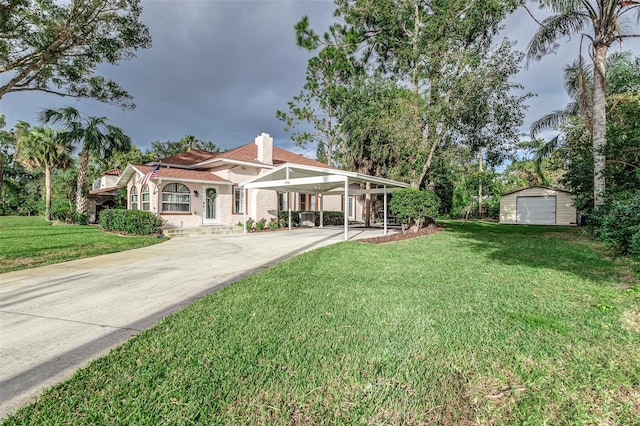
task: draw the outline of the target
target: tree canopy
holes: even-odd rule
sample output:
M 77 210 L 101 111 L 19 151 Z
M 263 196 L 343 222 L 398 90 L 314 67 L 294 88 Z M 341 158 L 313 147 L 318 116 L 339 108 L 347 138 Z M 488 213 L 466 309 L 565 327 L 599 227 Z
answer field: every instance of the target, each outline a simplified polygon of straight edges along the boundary
M 152 141 L 150 150 L 146 152 L 145 156 L 155 157 L 151 160 L 155 160 L 175 155 L 179 153 L 193 149 L 195 149 L 212 152 L 219 152 L 221 147 L 210 141 L 203 141 L 192 135 L 187 135 L 177 141 Z
M 147 27 L 139 20 L 142 10 L 139 0 L 72 0 L 68 1 L 44 0 L 7 0 L 0 3 L 0 74 L 2 81 L 0 88 L 0 98 L 11 92 L 38 91 L 79 98 L 93 98 L 102 102 L 116 104 L 126 108 L 134 108 L 131 95 L 117 83 L 98 74 L 97 66 L 101 64 L 116 64 L 135 57 L 136 51 L 151 47 L 151 37 Z
M 296 27 L 298 44 L 313 51 L 320 46 L 340 46 L 353 62 L 359 61 L 371 76 L 375 74 L 394 83 L 399 89 L 395 94 L 406 93 L 393 114 L 403 114 L 396 120 L 380 120 L 377 124 L 378 134 L 401 136 L 394 143 L 396 166 L 402 169 L 400 174 L 415 188 L 424 186 L 428 179 L 440 147 L 457 139 L 473 137 L 476 145 L 481 146 L 478 136 L 482 129 L 496 133 L 494 138 L 483 138 L 482 143 L 499 140 L 516 143 L 515 130 L 521 123 L 524 97 L 508 97 L 507 92 L 515 87 L 507 81 L 518 69 L 509 43 L 504 44 L 496 50 L 492 48 L 493 37 L 497 34 L 500 22 L 517 4 L 513 1 L 487 0 L 468 2 L 450 0 L 438 2 L 377 0 L 365 2 L 353 0 L 336 0 L 336 22 L 322 36 L 311 29 L 308 19 L 303 19 Z M 351 111 L 358 107 L 356 102 L 350 102 Z M 478 90 L 487 95 L 486 99 L 477 95 Z M 479 111 L 482 106 L 485 110 L 478 116 L 473 110 Z M 370 102 L 361 106 L 370 109 Z M 351 144 L 361 150 L 361 144 Z M 492 80 L 487 76 L 501 76 Z M 487 98 L 496 100 L 487 104 Z
M 125 152 L 131 149 L 131 140 L 121 129 L 108 123 L 107 117 L 88 116 L 72 107 L 64 107 L 57 109 L 45 109 L 40 114 L 40 120 L 44 123 L 58 123 L 63 125 L 64 129 L 58 136 L 64 140 L 83 145 L 79 154 L 80 161 L 76 192 L 76 211 L 81 214 L 85 214 L 87 210 L 87 178 L 90 155 L 96 156 L 107 159 L 117 152 Z
M 606 186 L 605 174 L 606 160 L 604 149 L 606 142 L 607 119 L 606 114 L 606 82 L 607 68 L 606 60 L 609 47 L 616 42 L 621 42 L 627 38 L 640 36 L 637 25 L 640 20 L 640 1 L 601 0 L 597 1 L 585 0 L 539 0 L 539 4 L 550 11 L 551 15 L 539 22 L 540 27 L 529 43 L 527 55 L 529 60 L 538 60 L 550 53 L 554 53 L 558 46 L 558 40 L 579 34 L 582 40 L 590 47 L 589 55 L 593 63 L 593 85 L 589 120 L 585 122 L 592 139 L 594 160 L 593 179 L 593 197 L 595 206 L 602 205 Z M 631 14 L 635 12 L 635 26 Z M 579 61 L 584 60 L 580 51 Z

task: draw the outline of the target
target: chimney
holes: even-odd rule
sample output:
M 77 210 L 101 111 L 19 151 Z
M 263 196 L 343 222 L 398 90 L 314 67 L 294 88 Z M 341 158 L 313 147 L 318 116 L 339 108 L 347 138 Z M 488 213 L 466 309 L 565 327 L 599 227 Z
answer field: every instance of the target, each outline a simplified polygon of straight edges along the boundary
M 273 140 L 268 133 L 263 133 L 255 138 L 255 143 L 257 146 L 257 160 L 260 162 L 271 165 L 273 164 Z

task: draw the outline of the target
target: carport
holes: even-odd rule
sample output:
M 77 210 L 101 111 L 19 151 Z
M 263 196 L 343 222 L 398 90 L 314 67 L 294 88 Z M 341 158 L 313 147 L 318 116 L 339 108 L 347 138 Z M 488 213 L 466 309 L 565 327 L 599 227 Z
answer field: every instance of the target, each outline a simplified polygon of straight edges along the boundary
M 323 223 L 323 195 L 343 194 L 346 200 L 351 195 L 376 194 L 384 194 L 383 200 L 384 212 L 384 234 L 387 235 L 387 218 L 388 214 L 387 194 L 399 189 L 408 187 L 409 185 L 395 181 L 363 174 L 330 168 L 325 168 L 294 164 L 284 164 L 250 180 L 243 185 L 244 191 L 244 199 L 247 200 L 247 189 L 265 189 L 289 193 L 294 192 L 320 194 L 320 222 Z M 344 209 L 344 239 L 347 240 L 349 227 L 348 210 L 345 204 Z M 291 203 L 287 203 L 289 218 L 289 230 L 292 226 L 291 214 Z M 246 205 L 243 214 L 243 223 L 246 223 Z M 349 188 L 355 184 L 360 188 Z

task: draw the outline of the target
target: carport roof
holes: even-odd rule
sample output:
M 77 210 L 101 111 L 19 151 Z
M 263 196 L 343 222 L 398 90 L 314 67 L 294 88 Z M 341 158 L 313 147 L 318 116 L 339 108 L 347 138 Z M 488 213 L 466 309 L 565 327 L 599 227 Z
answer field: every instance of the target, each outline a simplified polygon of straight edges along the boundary
M 244 183 L 244 188 L 253 189 L 268 189 L 286 192 L 314 193 L 323 194 L 334 192 L 343 192 L 345 181 L 349 184 L 360 184 L 361 189 L 357 190 L 349 189 L 349 194 L 377 193 L 390 192 L 396 189 L 406 188 L 410 185 L 404 183 L 363 174 L 336 169 L 288 163 L 277 167 Z M 363 189 L 366 183 L 374 184 L 378 188 Z

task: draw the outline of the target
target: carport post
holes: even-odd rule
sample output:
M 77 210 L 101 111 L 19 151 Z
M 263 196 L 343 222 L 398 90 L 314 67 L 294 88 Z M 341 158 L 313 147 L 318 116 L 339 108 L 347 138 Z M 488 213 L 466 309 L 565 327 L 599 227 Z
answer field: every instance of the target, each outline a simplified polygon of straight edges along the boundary
M 318 194 L 318 196 L 320 200 L 320 228 L 323 228 L 323 194 Z
M 243 204 L 243 219 L 242 223 L 243 229 L 243 233 L 245 234 L 247 233 L 246 220 L 247 201 L 247 196 L 248 190 L 245 188 L 243 188 L 244 195 Z
M 347 241 L 348 239 L 348 229 L 349 221 L 348 217 L 349 201 L 349 194 L 348 187 L 349 183 L 348 176 L 345 176 L 344 195 L 344 201 L 343 205 L 344 213 L 344 240 Z
M 384 221 L 384 235 L 387 235 L 388 231 L 387 230 L 387 188 L 385 184 L 384 189 L 384 195 L 383 200 L 384 209 L 383 207 Z
M 288 219 L 288 228 L 291 232 L 292 228 L 292 221 L 291 200 L 291 192 L 287 191 L 287 199 Z M 290 171 L 288 166 L 287 165 L 285 172 L 286 180 L 289 181 L 290 177 Z

